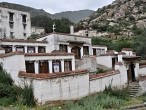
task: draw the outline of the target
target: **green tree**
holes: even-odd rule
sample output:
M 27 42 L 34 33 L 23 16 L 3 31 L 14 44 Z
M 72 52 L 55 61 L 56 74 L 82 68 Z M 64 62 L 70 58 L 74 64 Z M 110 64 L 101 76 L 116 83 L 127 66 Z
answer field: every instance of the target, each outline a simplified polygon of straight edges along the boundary
M 142 31 L 144 32 L 140 35 L 135 37 L 135 39 L 134 48 L 137 54 L 138 55 L 142 56 L 143 59 L 146 59 L 146 31 Z
M 70 25 L 73 24 L 72 22 L 65 18 L 59 19 L 52 19 L 47 16 L 39 15 L 38 16 L 32 17 L 31 20 L 32 26 L 44 27 L 46 33 L 51 33 L 53 31 L 52 28 L 52 27 L 55 22 L 56 28 L 56 30 L 54 31 L 64 33 L 69 33 L 70 31 Z

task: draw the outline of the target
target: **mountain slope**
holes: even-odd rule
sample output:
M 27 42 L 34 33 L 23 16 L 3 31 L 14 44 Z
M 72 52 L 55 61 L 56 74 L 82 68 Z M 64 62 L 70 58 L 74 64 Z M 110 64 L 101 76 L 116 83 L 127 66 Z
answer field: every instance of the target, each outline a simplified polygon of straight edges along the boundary
M 30 7 L 17 4 L 10 3 L 4 2 L 0 2 L 0 7 L 8 8 L 21 11 L 29 12 L 31 15 L 31 17 L 33 17 L 37 15 L 45 15 L 51 18 L 52 18 L 52 15 L 51 14 L 46 12 L 42 9 L 37 9 Z
M 93 10 L 89 10 L 85 9 L 87 10 L 72 11 L 68 11 L 54 14 L 55 18 L 61 19 L 62 18 L 67 18 L 73 22 L 76 23 L 85 18 L 91 15 L 91 13 L 92 15 L 94 11 Z
M 89 19 L 81 21 L 80 24 L 81 25 L 85 28 L 90 27 L 102 33 L 107 32 L 114 35 L 119 36 L 126 36 L 130 37 L 136 35 L 134 34 L 138 34 L 137 32 L 145 28 L 146 28 L 146 0 L 116 0 L 111 4 L 102 8 L 98 9 L 96 12 L 91 15 Z
M 44 15 L 49 17 L 53 19 L 56 19 L 67 18 L 71 21 L 75 23 L 76 23 L 85 18 L 91 15 L 91 13 L 92 15 L 94 11 L 90 10 L 86 10 L 74 11 L 70 12 L 72 11 L 63 12 L 54 14 L 51 14 L 47 12 L 42 9 L 37 9 L 30 7 L 17 4 L 4 2 L 0 2 L 0 7 L 3 7 L 17 10 L 22 11 L 28 12 L 31 14 L 31 18 L 32 17 L 36 16 L 41 15 L 45 16 Z

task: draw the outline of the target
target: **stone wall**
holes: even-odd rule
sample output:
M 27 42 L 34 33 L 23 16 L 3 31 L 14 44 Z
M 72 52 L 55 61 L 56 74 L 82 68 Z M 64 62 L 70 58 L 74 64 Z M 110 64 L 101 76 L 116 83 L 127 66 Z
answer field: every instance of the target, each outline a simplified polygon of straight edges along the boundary
M 97 57 L 93 56 L 86 55 L 81 58 L 83 59 L 77 60 L 76 60 L 75 64 L 76 70 L 80 70 L 85 69 L 91 72 L 93 72 L 97 71 L 97 65 L 96 58 Z

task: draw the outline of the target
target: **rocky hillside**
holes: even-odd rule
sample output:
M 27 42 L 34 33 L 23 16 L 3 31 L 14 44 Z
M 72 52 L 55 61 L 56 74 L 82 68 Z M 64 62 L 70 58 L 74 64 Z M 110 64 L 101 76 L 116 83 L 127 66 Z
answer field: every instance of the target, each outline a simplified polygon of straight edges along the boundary
M 57 19 L 66 18 L 73 22 L 74 23 L 76 23 L 85 18 L 91 15 L 91 13 L 92 15 L 94 11 L 92 10 L 86 10 L 72 11 L 72 12 L 70 11 L 64 12 L 53 14 L 51 14 L 47 12 L 42 9 L 37 9 L 30 7 L 17 4 L 10 3 L 4 2 L 0 2 L 0 7 L 10 8 L 13 9 L 21 11 L 29 12 L 31 15 L 31 17 L 38 16 L 38 15 L 42 15 L 45 16 L 43 15 L 50 17 L 48 18 Z
M 78 26 L 85 28 L 89 28 L 96 29 L 98 32 L 103 33 L 109 33 L 105 35 L 107 35 L 110 37 L 112 37 L 116 35 L 116 37 L 123 37 L 130 36 L 128 37 L 134 36 L 134 35 L 139 33 L 140 31 L 146 27 L 146 0 L 116 0 L 111 4 L 102 8 L 98 9 L 95 13 L 91 15 L 89 19 L 81 21 Z

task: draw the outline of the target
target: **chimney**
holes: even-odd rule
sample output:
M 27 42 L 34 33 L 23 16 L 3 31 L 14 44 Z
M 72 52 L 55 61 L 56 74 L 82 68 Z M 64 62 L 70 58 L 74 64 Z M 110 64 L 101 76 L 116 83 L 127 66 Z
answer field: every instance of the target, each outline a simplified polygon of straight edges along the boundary
M 74 26 L 71 25 L 70 28 L 70 34 L 74 34 Z

